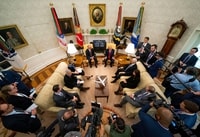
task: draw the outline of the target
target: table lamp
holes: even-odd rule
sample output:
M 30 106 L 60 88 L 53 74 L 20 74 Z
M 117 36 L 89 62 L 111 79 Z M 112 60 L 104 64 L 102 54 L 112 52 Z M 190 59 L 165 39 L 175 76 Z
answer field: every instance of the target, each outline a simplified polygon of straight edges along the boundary
M 136 54 L 135 53 L 135 45 L 133 43 L 129 43 L 126 48 L 125 51 L 128 55 L 127 56 L 128 61 L 130 59 L 130 55 Z

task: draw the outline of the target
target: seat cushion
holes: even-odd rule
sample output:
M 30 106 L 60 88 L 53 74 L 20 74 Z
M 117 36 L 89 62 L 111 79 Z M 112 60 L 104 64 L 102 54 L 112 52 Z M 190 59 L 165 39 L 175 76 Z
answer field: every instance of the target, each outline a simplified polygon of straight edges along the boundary
M 55 106 L 55 104 L 53 100 L 53 93 L 52 89 L 53 85 L 49 84 L 45 84 L 44 86 L 39 93 L 36 98 L 34 102 L 41 108 L 45 110 L 47 110 L 49 107 L 54 106 Z
M 54 72 L 47 81 L 47 83 L 53 85 L 58 84 L 63 87 L 64 85 L 64 76 L 61 74 L 57 72 Z
M 141 74 L 143 72 L 146 72 L 146 69 L 143 64 L 139 61 L 136 62 L 138 70 L 140 70 Z
M 61 64 L 60 62 L 58 66 L 55 70 L 55 72 L 57 72 L 64 76 L 66 72 L 67 68 L 68 70 L 68 66 L 65 62 L 61 62 Z

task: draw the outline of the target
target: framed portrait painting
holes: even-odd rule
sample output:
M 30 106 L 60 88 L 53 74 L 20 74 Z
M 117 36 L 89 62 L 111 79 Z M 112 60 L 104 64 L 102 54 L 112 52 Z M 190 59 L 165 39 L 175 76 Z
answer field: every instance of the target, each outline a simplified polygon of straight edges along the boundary
M 14 49 L 17 49 L 28 45 L 28 43 L 27 42 L 18 28 L 17 25 L 10 25 L 8 26 L 4 26 L 0 27 L 0 35 L 1 37 L 7 45 Z
M 136 19 L 136 17 L 123 17 L 122 28 L 122 32 L 126 31 L 124 32 L 127 34 L 131 34 L 133 31 L 134 26 Z
M 72 18 L 59 18 L 59 22 L 61 29 L 62 33 L 65 35 L 74 35 L 75 34 L 74 27 L 73 23 Z
M 93 26 L 97 27 L 100 26 L 105 26 L 106 10 L 105 4 L 89 4 L 89 9 L 90 21 L 90 25 Z

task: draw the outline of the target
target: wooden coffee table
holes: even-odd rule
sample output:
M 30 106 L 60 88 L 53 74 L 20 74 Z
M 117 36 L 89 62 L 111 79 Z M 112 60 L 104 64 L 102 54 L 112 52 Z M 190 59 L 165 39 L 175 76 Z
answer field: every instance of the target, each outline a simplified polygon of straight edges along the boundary
M 120 55 L 115 58 L 118 60 L 118 67 L 122 67 L 126 65 L 130 64 L 130 60 L 127 60 L 127 55 Z
M 109 94 L 109 90 L 107 80 L 107 76 L 105 75 L 96 75 L 95 80 L 95 99 L 97 103 L 97 98 L 107 98 L 107 102 L 108 102 Z

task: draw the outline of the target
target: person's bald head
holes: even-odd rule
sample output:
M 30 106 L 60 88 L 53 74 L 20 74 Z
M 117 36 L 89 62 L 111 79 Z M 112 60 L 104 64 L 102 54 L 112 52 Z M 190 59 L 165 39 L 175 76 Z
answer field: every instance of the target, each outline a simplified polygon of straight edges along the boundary
M 136 58 L 132 58 L 131 61 L 132 64 L 134 64 L 138 61 L 137 60 Z
M 160 107 L 157 109 L 156 116 L 157 121 L 161 122 L 159 123 L 166 127 L 168 127 L 172 121 L 173 120 L 173 116 L 172 112 L 168 109 L 164 107 Z

